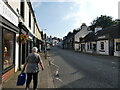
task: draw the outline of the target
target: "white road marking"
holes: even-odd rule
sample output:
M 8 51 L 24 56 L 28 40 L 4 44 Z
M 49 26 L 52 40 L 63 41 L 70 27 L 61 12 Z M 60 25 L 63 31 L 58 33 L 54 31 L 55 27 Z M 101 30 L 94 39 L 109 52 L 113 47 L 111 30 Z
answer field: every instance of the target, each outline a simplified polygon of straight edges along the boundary
M 53 63 L 54 61 L 54 59 L 52 59 L 49 57 L 51 60 L 49 60 L 51 65 L 55 66 L 56 68 L 57 66 L 56 74 L 55 72 L 56 76 L 59 76 L 59 66 Z M 62 79 L 61 79 L 57 77 L 54 79 L 61 81 L 59 82 L 63 82 Z
M 61 82 L 63 82 L 62 79 L 58 78 L 55 78 Z

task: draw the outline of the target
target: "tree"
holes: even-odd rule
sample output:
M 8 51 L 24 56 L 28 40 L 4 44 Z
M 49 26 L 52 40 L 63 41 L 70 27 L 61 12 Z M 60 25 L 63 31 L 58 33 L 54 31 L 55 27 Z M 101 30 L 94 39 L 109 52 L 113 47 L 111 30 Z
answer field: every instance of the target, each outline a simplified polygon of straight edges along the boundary
M 112 17 L 111 16 L 101 15 L 101 16 L 96 18 L 96 19 L 92 21 L 91 26 L 90 25 L 91 30 L 95 30 L 93 29 L 97 26 L 102 26 L 100 27 L 105 28 L 114 24 L 117 24 L 117 21 L 112 19 Z

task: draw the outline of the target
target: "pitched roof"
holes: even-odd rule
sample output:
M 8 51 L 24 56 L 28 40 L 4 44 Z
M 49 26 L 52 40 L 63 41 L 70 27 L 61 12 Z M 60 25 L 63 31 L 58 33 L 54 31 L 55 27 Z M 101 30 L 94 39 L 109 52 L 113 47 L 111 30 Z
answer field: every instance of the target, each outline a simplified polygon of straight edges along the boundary
M 96 39 L 95 33 L 93 32 L 91 32 L 85 36 L 82 41 L 83 42 L 95 41 Z
M 101 30 L 96 33 L 92 32 L 88 34 L 83 38 L 82 37 L 81 42 L 87 42 L 99 40 L 98 37 L 102 36 L 107 35 L 107 38 L 120 38 L 120 23 L 119 23 L 117 24 L 116 24 Z M 105 37 L 104 39 L 106 39 Z
M 120 24 L 117 24 L 113 25 L 104 29 L 103 29 L 100 31 L 98 31 L 96 36 L 99 37 L 97 36 L 101 36 L 109 34 L 109 38 L 116 38 L 120 37 L 120 32 L 119 34 L 120 30 Z

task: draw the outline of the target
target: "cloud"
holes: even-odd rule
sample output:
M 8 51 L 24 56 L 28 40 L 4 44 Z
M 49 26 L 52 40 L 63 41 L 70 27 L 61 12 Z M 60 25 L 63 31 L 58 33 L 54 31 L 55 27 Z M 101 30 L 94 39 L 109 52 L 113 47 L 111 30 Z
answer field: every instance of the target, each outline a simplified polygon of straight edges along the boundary
M 90 24 L 93 20 L 94 19 L 97 17 L 99 17 L 101 15 L 106 15 L 114 17 L 114 19 L 116 18 L 117 20 L 118 16 L 118 13 L 117 15 L 118 11 L 118 1 L 120 0 L 78 0 L 80 1 L 76 0 L 75 1 L 71 7 L 70 7 L 72 10 L 72 12 L 70 12 L 62 18 L 64 19 L 62 20 L 68 20 L 73 19 L 75 23 L 74 22 L 74 27 L 76 28 L 81 27 L 79 26 L 83 23 L 86 23 L 87 25 L 91 25 Z M 75 11 L 76 9 L 78 11 Z M 73 10 L 74 8 L 75 10 Z
M 41 6 L 42 4 L 42 2 L 32 2 L 33 8 L 37 8 Z

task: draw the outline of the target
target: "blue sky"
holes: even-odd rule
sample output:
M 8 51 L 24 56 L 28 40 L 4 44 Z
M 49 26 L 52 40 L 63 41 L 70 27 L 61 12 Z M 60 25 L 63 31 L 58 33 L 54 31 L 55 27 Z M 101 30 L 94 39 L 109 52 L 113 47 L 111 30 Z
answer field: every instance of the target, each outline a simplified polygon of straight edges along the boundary
M 32 0 L 33 9 L 35 12 L 35 13 L 37 20 L 39 26 L 41 30 L 44 29 L 48 29 L 44 31 L 48 36 L 50 35 L 55 36 L 61 38 L 65 36 L 66 36 L 69 31 L 73 31 L 73 29 L 76 29 L 80 27 L 82 23 L 86 23 L 88 27 L 90 24 L 95 18 L 100 16 L 101 15 L 105 15 L 112 16 L 114 20 L 118 18 L 118 1 L 120 0 L 82 0 L 76 1 L 78 0 L 71 1 L 67 0 L 48 0 L 44 1 L 36 0 Z

